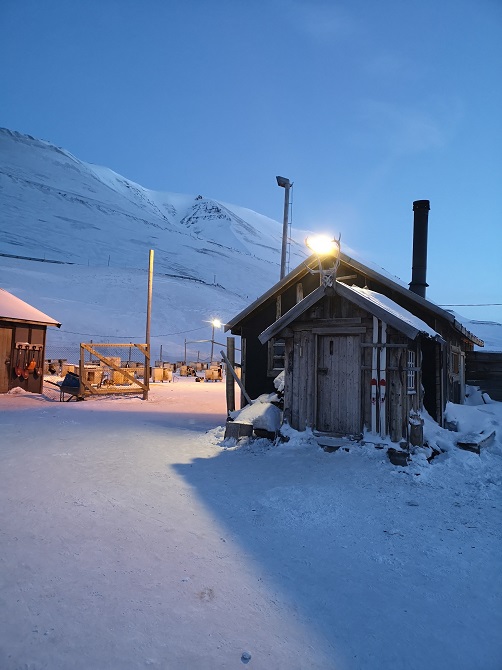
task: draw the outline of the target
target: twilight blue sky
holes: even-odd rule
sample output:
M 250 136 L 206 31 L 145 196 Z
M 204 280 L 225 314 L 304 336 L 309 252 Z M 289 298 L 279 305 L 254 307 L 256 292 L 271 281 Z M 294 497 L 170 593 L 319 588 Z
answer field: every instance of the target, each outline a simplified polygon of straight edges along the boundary
M 151 189 L 198 194 L 247 207 L 282 221 L 284 191 L 275 184 L 278 173 L 294 181 L 292 227 L 341 234 L 344 243 L 408 283 L 411 279 L 412 201 L 419 199 L 431 200 L 429 223 L 428 297 L 439 303 L 502 303 L 502 0 L 379 0 L 4 0 L 0 0 L 0 125 L 64 146 L 82 160 L 106 166 Z M 457 307 L 458 312 L 474 319 L 502 320 L 502 307 Z

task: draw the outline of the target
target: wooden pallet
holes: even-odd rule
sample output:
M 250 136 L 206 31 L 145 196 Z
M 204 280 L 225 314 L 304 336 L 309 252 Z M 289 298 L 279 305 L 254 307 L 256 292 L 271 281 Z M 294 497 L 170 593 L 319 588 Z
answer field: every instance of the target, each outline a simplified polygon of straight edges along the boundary
M 491 433 L 484 432 L 477 434 L 471 433 L 464 436 L 456 442 L 457 446 L 461 449 L 473 452 L 473 453 L 480 454 L 481 449 L 489 446 L 493 443 L 495 435 L 495 429 Z

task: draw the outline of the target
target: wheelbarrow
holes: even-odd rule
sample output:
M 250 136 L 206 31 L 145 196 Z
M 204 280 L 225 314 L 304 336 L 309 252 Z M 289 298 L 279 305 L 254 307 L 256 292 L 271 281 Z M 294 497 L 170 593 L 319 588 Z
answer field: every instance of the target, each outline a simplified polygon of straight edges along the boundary
M 60 402 L 66 401 L 67 402 L 73 398 L 77 401 L 81 401 L 85 399 L 83 394 L 80 391 L 80 376 L 71 372 L 67 372 L 65 378 L 59 382 L 53 382 L 49 380 L 45 381 L 59 388 L 60 394 Z M 65 399 L 65 395 L 69 396 Z

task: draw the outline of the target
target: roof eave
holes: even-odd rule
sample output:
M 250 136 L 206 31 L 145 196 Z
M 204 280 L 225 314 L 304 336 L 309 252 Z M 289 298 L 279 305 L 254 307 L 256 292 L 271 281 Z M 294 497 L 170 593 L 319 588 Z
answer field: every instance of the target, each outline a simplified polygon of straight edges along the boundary
M 258 337 L 259 341 L 264 344 L 286 327 L 293 321 L 300 316 L 322 298 L 326 292 L 326 287 L 321 285 L 305 297 L 298 303 L 289 310 L 281 317 L 262 332 Z
M 48 327 L 50 326 L 60 328 L 62 324 L 57 322 L 48 322 L 32 320 L 21 319 L 8 317 L 0 317 L 0 321 L 7 321 L 13 323 L 17 323 L 35 325 L 39 325 Z
M 295 268 L 282 279 L 260 296 L 226 324 L 224 328 L 225 332 L 234 328 L 242 321 L 260 306 L 265 303 L 277 293 L 285 289 L 302 277 L 310 270 L 309 265 L 317 266 L 317 261 L 315 255 L 311 255 L 306 261 Z

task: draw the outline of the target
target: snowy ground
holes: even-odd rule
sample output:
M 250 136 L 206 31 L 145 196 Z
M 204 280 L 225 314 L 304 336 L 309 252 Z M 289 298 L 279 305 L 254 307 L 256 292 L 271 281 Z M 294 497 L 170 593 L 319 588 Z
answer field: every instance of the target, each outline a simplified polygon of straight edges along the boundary
M 391 465 L 383 451 L 367 446 L 326 453 L 304 438 L 275 447 L 265 439 L 224 446 L 225 385 L 184 379 L 174 384 L 154 384 L 149 400 L 101 397 L 83 402 L 58 403 L 50 388 L 45 395 L 0 394 L 1 523 L 1 572 L 0 669 L 9 670 L 237 669 L 246 665 L 257 670 L 395 670 L 498 670 L 502 667 L 501 508 L 502 445 L 497 441 L 479 456 L 451 448 L 430 463 L 417 457 L 407 469 Z M 449 409 L 462 429 L 495 427 L 500 441 L 502 403 Z M 436 440 L 444 447 L 452 444 L 452 434 L 436 429 Z

